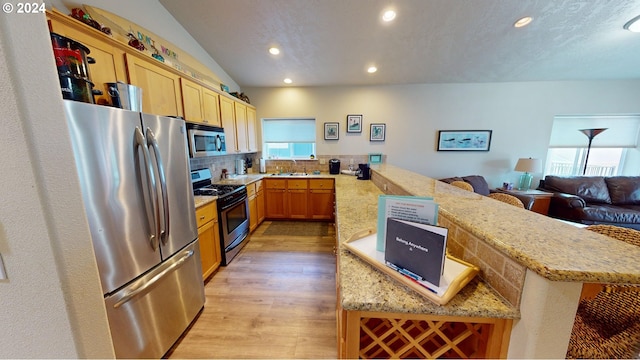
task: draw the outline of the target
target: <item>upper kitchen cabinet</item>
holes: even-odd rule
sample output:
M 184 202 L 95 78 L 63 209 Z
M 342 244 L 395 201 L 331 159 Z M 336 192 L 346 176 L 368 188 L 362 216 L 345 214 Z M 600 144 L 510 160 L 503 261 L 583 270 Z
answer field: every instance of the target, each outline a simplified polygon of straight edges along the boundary
M 183 116 L 180 77 L 174 73 L 164 69 L 155 63 L 157 61 L 153 59 L 146 60 L 131 54 L 125 54 L 129 83 L 142 88 L 143 106 L 142 108 L 145 113 L 167 116 Z
M 205 87 L 202 87 L 203 110 L 204 122 L 210 125 L 218 126 L 222 126 L 220 116 L 219 104 L 219 100 L 220 96 L 215 92 Z
M 257 147 L 256 132 L 255 109 L 246 105 L 242 102 L 231 99 L 224 96 L 220 96 L 220 109 L 222 121 L 222 125 L 225 131 L 227 148 L 227 153 L 240 153 L 257 152 Z M 232 142 L 228 141 L 231 136 Z
M 246 107 L 247 115 L 247 128 L 248 146 L 249 152 L 258 152 L 257 138 L 256 133 L 257 135 L 256 127 L 257 129 L 256 116 L 256 110 L 251 107 Z
M 235 101 L 236 129 L 237 142 L 236 146 L 238 151 L 244 153 L 249 152 L 247 132 L 247 108 L 245 105 Z
M 229 154 L 236 153 L 238 152 L 236 137 L 236 133 L 235 110 L 234 101 L 223 96 L 220 96 L 220 110 L 222 126 L 224 129 L 225 135 L 226 149 Z
M 180 78 L 184 116 L 185 120 L 192 122 L 215 126 L 221 126 L 219 110 L 219 95 L 213 91 L 207 88 L 185 78 Z
M 113 41 L 103 40 L 104 34 L 81 23 L 74 19 L 56 12 L 48 12 L 47 15 L 51 28 L 52 32 L 56 33 L 74 40 L 86 46 L 89 50 L 88 56 L 94 59 L 95 63 L 89 65 L 89 75 L 90 79 L 95 85 L 94 89 L 103 91 L 103 95 L 99 95 L 94 98 L 97 104 L 112 104 L 107 91 L 106 83 L 119 81 L 126 82 L 127 80 L 125 63 L 124 58 L 124 52 L 119 46 L 114 46 Z

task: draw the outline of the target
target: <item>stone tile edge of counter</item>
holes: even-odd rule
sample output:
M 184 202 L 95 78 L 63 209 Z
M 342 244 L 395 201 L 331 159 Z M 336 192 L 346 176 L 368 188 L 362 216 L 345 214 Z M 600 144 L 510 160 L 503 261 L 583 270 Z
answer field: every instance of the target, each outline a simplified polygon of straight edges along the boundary
M 477 277 L 457 294 L 447 305 L 439 306 L 366 263 L 340 245 L 338 255 L 340 298 L 341 307 L 345 310 L 368 311 L 376 311 L 388 313 L 426 314 L 433 315 L 513 319 L 520 317 L 519 309 L 513 306 L 481 279 Z M 372 182 L 352 180 L 345 178 L 338 178 L 336 185 L 336 219 L 337 237 L 340 244 L 359 231 L 367 228 L 375 229 L 377 214 L 377 195 L 383 194 Z
M 217 200 L 218 196 L 203 196 L 196 195 L 194 198 L 195 207 L 196 209 Z
M 609 239 L 602 235 L 576 228 L 558 221 L 543 220 L 550 228 L 546 233 L 536 237 L 544 240 L 528 242 L 526 249 L 523 244 L 519 244 L 520 249 L 497 238 L 487 231 L 483 231 L 470 222 L 441 206 L 440 211 L 441 215 L 492 246 L 497 250 L 502 252 L 519 264 L 528 268 L 539 275 L 552 281 L 613 283 L 627 283 L 636 284 L 640 283 L 640 272 L 635 265 L 629 264 L 625 267 L 621 267 L 621 262 L 612 262 L 612 258 L 618 257 L 628 264 L 629 251 L 640 253 L 640 250 L 628 244 Z M 407 191 L 406 187 L 416 187 L 416 181 L 422 185 L 426 181 L 436 183 L 430 190 L 435 192 L 435 188 L 440 187 L 439 191 L 443 191 L 444 183 L 404 169 L 389 165 L 372 166 L 373 171 L 408 193 L 423 196 L 432 196 L 433 194 L 418 193 Z M 485 201 L 491 206 L 489 199 L 477 194 L 469 194 L 461 190 L 452 188 L 451 193 L 440 193 L 435 196 L 440 204 L 452 199 L 458 200 L 476 198 Z M 563 251 L 549 251 L 546 242 L 553 231 L 568 235 L 562 237 L 564 249 L 573 251 L 573 255 L 568 255 Z M 521 221 L 540 221 L 542 215 L 531 213 L 524 213 L 526 218 Z M 584 251 L 593 251 L 591 257 L 583 257 Z M 525 232 L 527 238 L 535 237 Z M 581 249 L 580 254 L 576 253 L 575 249 Z M 594 251 L 594 247 L 601 249 L 601 251 Z M 503 219 L 505 226 L 510 225 Z M 613 254 L 614 248 L 617 255 Z M 494 206 L 505 206 L 501 204 Z

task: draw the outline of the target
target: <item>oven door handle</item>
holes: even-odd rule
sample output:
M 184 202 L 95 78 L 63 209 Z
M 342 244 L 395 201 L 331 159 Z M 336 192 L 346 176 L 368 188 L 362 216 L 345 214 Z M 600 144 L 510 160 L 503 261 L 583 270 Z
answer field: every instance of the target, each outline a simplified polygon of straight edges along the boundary
M 151 202 L 152 217 L 147 211 L 147 218 L 149 229 L 151 232 L 149 239 L 150 246 L 155 251 L 157 247 L 158 236 L 159 232 L 159 226 L 157 214 L 158 206 L 155 192 L 156 184 L 151 163 L 150 162 L 148 149 L 145 145 L 145 138 L 140 128 L 136 127 L 134 133 L 134 148 L 137 154 L 138 147 L 142 151 L 145 171 L 147 180 L 145 189 L 148 197 Z
M 245 193 L 245 195 L 229 204 L 225 205 L 220 208 L 220 211 L 224 211 L 235 206 L 240 203 L 245 202 L 246 198 L 247 200 L 247 196 Z
M 146 129 L 147 145 L 151 151 L 151 149 L 153 150 L 155 157 L 161 191 L 163 207 L 164 230 L 162 227 L 159 233 L 160 239 L 164 245 L 168 240 L 170 228 L 170 215 L 167 192 L 166 180 L 163 162 L 157 140 L 152 130 L 148 128 Z

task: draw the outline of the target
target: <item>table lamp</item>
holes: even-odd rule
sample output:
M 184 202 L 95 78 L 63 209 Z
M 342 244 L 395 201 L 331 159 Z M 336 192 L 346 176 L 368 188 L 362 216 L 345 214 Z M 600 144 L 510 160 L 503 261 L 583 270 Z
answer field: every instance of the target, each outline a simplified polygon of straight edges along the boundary
M 520 158 L 517 163 L 515 167 L 515 171 L 520 171 L 525 173 L 521 175 L 519 182 L 518 190 L 527 190 L 530 188 L 533 177 L 531 173 L 537 172 L 541 172 L 541 162 L 539 159 L 525 158 Z

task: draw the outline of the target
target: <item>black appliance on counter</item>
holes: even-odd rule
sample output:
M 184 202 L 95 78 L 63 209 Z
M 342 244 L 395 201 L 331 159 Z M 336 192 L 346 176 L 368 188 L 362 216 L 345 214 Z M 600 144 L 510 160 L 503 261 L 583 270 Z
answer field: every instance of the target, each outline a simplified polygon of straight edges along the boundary
M 329 173 L 332 174 L 339 174 L 340 172 L 340 164 L 341 164 L 339 159 L 330 159 L 329 162 Z
M 222 262 L 221 265 L 227 265 L 247 243 L 249 232 L 249 216 L 247 190 L 245 185 L 235 184 L 211 184 L 212 175 L 209 169 L 196 170 L 191 172 L 191 178 L 194 195 L 218 196 L 217 203 L 217 209 L 219 218 Z
M 359 164 L 358 167 L 359 167 L 357 171 L 356 170 L 356 175 L 358 180 L 369 180 L 370 178 L 370 168 L 368 163 L 364 163 L 366 164 Z

